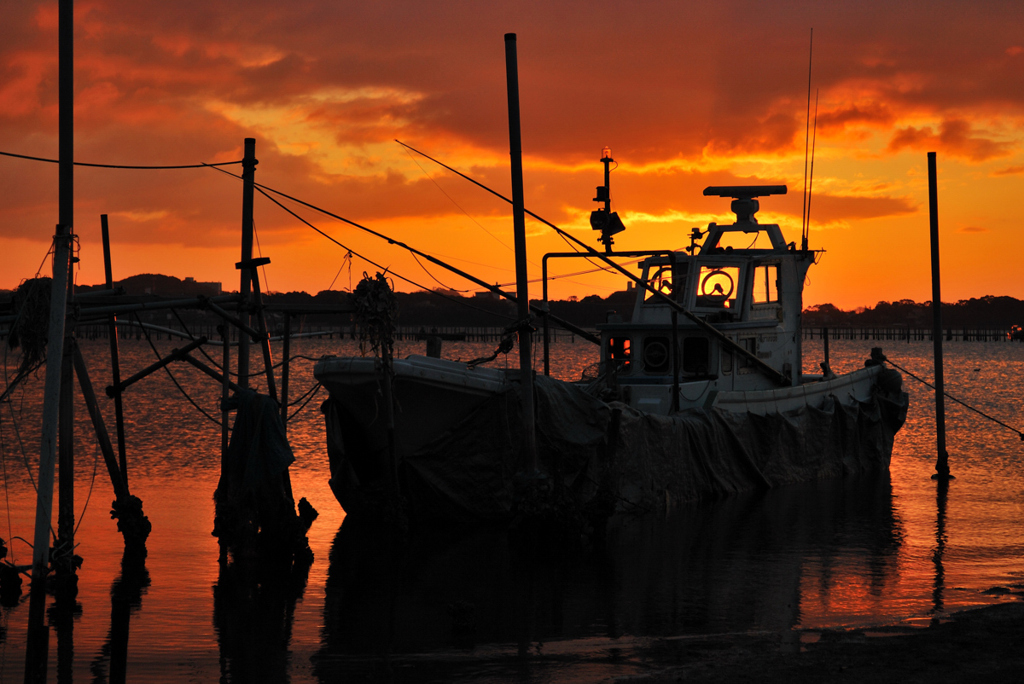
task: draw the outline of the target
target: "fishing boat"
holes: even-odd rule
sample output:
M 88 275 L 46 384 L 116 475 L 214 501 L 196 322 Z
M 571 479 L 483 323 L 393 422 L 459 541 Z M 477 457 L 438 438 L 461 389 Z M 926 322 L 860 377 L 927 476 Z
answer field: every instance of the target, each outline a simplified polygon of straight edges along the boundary
M 894 437 L 904 422 L 909 401 L 898 372 L 887 367 L 881 350 L 876 348 L 861 369 L 837 375 L 825 360 L 819 374 L 803 373 L 801 324 L 804 277 L 819 253 L 786 241 L 779 225 L 758 223 L 759 198 L 785 194 L 786 186 L 708 187 L 703 194 L 730 199 L 735 221 L 692 230 L 689 247 L 650 252 L 641 262 L 632 312 L 613 313 L 598 328 L 601 346 L 599 367 L 575 383 L 537 375 L 534 386 L 539 476 L 582 509 L 645 510 L 671 503 L 854 473 L 888 469 Z M 416 355 L 395 360 L 387 373 L 379 359 L 323 357 L 313 372 L 331 395 L 324 405 L 333 491 L 346 512 L 358 511 L 367 494 L 393 484 L 414 518 L 498 521 L 510 518 L 523 503 L 519 486 L 523 473 L 519 372 Z M 607 248 L 603 258 L 615 257 L 609 236 L 622 230 L 621 220 L 609 210 L 607 182 L 596 198 L 606 204 L 591 215 Z

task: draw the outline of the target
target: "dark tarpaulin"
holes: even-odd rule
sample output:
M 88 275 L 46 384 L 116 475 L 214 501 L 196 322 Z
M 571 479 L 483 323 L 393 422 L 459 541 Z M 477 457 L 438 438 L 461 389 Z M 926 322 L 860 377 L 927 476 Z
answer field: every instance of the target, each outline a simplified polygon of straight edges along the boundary
M 848 407 L 829 397 L 822 406 L 763 416 L 712 409 L 689 409 L 669 417 L 645 414 L 618 403 L 607 404 L 573 385 L 538 375 L 535 386 L 540 467 L 551 479 L 571 490 L 582 507 L 603 487 L 610 487 L 620 510 L 657 508 L 669 501 L 692 501 L 744 491 L 867 471 L 888 469 L 894 435 L 905 418 L 907 395 L 899 391 L 892 399 L 882 396 Z M 404 456 L 399 465 L 401 489 L 413 515 L 425 519 L 459 519 L 469 521 L 503 521 L 513 513 L 514 475 L 520 471 L 520 426 L 517 386 L 488 400 L 437 439 Z M 338 439 L 342 425 L 327 410 L 328 444 L 332 465 L 346 461 Z M 613 409 L 621 412 L 616 443 L 608 445 Z

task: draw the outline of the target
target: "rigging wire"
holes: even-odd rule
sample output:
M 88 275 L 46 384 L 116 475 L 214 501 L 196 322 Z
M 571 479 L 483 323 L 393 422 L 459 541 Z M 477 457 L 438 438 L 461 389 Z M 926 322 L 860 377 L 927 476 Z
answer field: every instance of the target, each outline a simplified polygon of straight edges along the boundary
M 351 249 L 342 243 L 300 216 L 275 198 L 268 194 L 268 190 L 327 215 L 365 230 L 370 230 L 341 217 L 275 190 L 255 184 L 256 189 L 265 197 L 289 214 L 330 241 L 384 272 L 390 273 L 395 277 L 408 283 L 420 289 L 468 308 L 494 315 L 507 320 L 515 320 L 509 316 L 478 307 L 467 302 L 460 301 L 464 298 L 456 298 L 426 287 L 419 283 L 397 273 L 386 267 Z M 386 238 L 389 243 L 396 243 L 392 239 Z M 229 172 L 218 169 L 230 175 L 234 175 Z
M 165 170 L 188 169 L 197 169 L 207 167 L 218 167 L 242 164 L 242 160 L 235 161 L 214 163 L 202 163 L 186 165 L 123 165 L 77 162 L 73 162 L 73 166 L 113 169 L 142 170 Z M 45 158 L 0 151 L 0 156 L 4 156 L 28 160 L 52 163 L 59 163 L 58 159 Z
M 314 387 L 312 392 L 303 404 L 293 413 L 289 415 L 287 420 L 290 422 L 294 417 L 300 413 L 311 400 L 315 397 L 319 390 L 322 386 L 319 382 Z
M 407 147 L 403 145 L 406 153 L 409 157 L 417 166 L 452 203 L 480 228 L 497 242 L 510 251 L 514 251 L 512 248 L 481 224 L 453 199 L 427 171 L 418 162 Z
M 469 292 L 469 289 L 459 289 L 451 287 L 441 281 L 430 272 L 415 253 L 411 253 L 415 261 L 426 274 L 439 285 L 448 290 L 462 293 Z
M 98 470 L 98 461 L 99 449 L 94 445 L 93 451 L 94 455 L 94 467 L 86 500 L 80 513 L 72 535 L 72 539 L 76 536 L 89 506 L 94 489 Z
M 501 199 L 511 204 L 511 200 L 483 184 L 436 159 L 395 138 L 395 142 L 435 163 Z M 555 230 L 557 235 L 574 251 L 581 253 L 577 246 L 570 241 L 570 236 L 559 228 L 526 208 L 526 214 Z M 613 269 L 593 261 L 591 257 L 586 257 L 586 260 L 597 268 L 612 273 Z
M 944 396 L 987 419 L 1000 425 L 1014 432 L 1024 441 L 1024 431 L 1016 429 L 1000 420 L 989 415 L 951 395 L 947 392 L 943 391 Z M 898 370 L 904 373 L 933 390 L 936 389 L 934 385 L 919 377 L 908 370 L 900 366 L 887 357 L 885 360 Z
M 266 274 L 266 264 L 263 264 L 259 267 L 263 275 L 263 281 L 261 290 L 263 294 L 270 294 L 270 289 Z M 257 232 L 255 219 L 252 219 L 252 226 L 253 232 L 256 242 L 258 256 L 262 259 L 263 255 L 262 254 L 258 232 Z
M 218 426 L 222 426 L 221 422 L 212 416 L 195 402 L 173 375 L 166 365 L 163 368 L 171 380 L 185 398 L 201 413 L 212 422 Z M 162 360 L 160 354 L 149 335 L 149 331 L 143 327 L 142 329 L 147 341 L 154 352 L 158 360 Z M 137 312 L 131 312 L 141 327 L 143 326 Z

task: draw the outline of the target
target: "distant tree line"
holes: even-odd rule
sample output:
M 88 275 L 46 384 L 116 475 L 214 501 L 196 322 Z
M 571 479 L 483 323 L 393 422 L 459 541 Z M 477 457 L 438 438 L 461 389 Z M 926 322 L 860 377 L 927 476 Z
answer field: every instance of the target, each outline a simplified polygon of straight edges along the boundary
M 470 293 L 442 289 L 397 294 L 399 310 L 398 325 L 405 327 L 502 327 L 515 323 L 517 316 L 516 304 L 489 293 Z M 810 327 L 881 327 L 898 325 L 925 328 L 932 324 L 931 302 L 919 303 L 905 299 L 892 302 L 882 301 L 873 306 L 844 311 L 829 303 L 812 306 L 804 310 L 803 325 Z M 942 305 L 943 324 L 948 327 L 1002 328 L 1024 323 L 1024 301 L 1006 296 L 985 296 Z M 631 289 L 602 297 L 596 295 L 548 302 L 551 313 L 577 325 L 590 328 L 606 321 L 609 314 L 615 312 L 628 319 L 635 303 L 636 291 Z M 191 296 L 198 294 L 215 294 L 207 290 L 215 283 L 199 283 L 191 279 L 181 280 L 172 276 L 146 274 L 127 278 L 114 284 L 132 295 Z M 351 308 L 351 296 L 348 292 L 329 290 L 312 295 L 304 292 L 272 293 L 264 297 L 264 302 L 303 308 L 336 310 Z M 306 324 L 336 325 L 349 323 L 348 314 L 308 314 Z M 100 289 L 104 286 L 80 286 L 77 291 Z M 4 309 L 3 303 L 12 293 L 0 295 L 0 309 Z
M 931 302 L 918 303 L 905 299 L 892 302 L 880 301 L 873 307 L 860 308 L 850 311 L 844 311 L 831 304 L 823 304 L 810 307 L 804 311 L 803 324 L 810 327 L 881 327 L 897 325 L 926 328 L 931 326 L 933 318 Z M 941 307 L 942 321 L 945 327 L 997 328 L 1008 328 L 1012 325 L 1024 323 L 1024 301 L 1006 296 L 985 296 L 951 303 L 943 302 Z

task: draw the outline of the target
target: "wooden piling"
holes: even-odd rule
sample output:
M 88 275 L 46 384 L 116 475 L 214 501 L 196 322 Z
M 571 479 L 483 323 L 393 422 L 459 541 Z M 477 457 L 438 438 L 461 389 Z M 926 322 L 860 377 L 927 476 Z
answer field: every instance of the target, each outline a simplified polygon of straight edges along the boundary
M 933 324 L 934 332 L 934 364 L 937 458 L 933 479 L 951 479 L 948 463 L 948 454 L 946 449 L 942 339 L 939 244 L 938 223 L 936 152 L 929 152 L 927 156 L 928 163 L 930 232 Z
M 124 424 L 123 401 L 121 395 L 117 394 L 114 398 L 116 433 L 121 476 L 127 486 L 128 478 Z M 119 352 L 116 327 L 117 323 L 116 314 L 111 313 L 108 318 L 108 324 L 112 374 L 112 383 L 116 386 L 120 384 Z M 101 234 L 104 258 L 105 280 L 107 289 L 113 290 L 112 265 L 107 214 L 102 214 L 101 219 Z
M 530 316 L 528 285 L 528 267 L 526 255 L 525 216 L 522 158 L 516 34 L 508 33 L 504 35 L 505 43 L 512 191 L 514 240 L 517 290 L 516 295 L 519 323 L 518 331 L 522 396 L 521 395 L 525 465 L 525 469 L 528 474 L 536 473 L 538 464 L 537 459 L 534 409 L 531 331 L 528 324 Z

